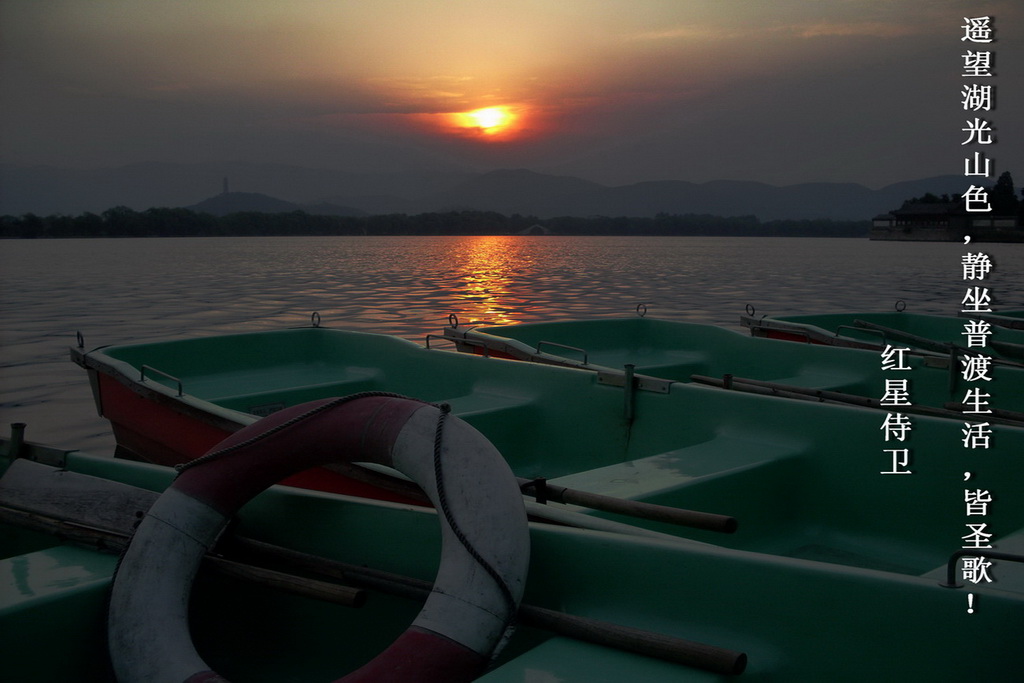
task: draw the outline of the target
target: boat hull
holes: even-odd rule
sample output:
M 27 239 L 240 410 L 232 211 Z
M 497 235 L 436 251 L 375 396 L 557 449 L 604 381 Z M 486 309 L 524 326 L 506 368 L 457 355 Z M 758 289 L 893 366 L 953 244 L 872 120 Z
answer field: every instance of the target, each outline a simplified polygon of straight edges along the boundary
M 99 415 L 109 419 L 116 441 L 118 457 L 173 467 L 199 458 L 230 435 L 259 419 L 257 415 L 219 410 L 213 405 L 196 406 L 183 397 L 156 390 L 141 377 L 138 382 L 121 368 L 94 364 L 81 352 L 72 349 L 72 358 L 87 369 Z M 412 497 L 396 490 L 386 479 L 354 468 L 319 468 L 297 473 L 280 482 L 285 485 L 368 498 L 415 504 L 425 504 L 420 497 Z

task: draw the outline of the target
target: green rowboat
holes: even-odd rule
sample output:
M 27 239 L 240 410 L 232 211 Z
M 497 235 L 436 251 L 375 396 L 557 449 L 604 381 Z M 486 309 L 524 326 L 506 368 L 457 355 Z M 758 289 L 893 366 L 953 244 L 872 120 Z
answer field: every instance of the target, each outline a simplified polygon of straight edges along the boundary
M 488 683 L 538 682 L 589 683 L 750 680 L 769 682 L 1015 680 L 1024 663 L 1018 637 L 1024 618 L 1024 567 L 1009 561 L 995 567 L 996 582 L 947 588 L 945 561 L 923 572 L 854 567 L 835 556 L 831 562 L 736 549 L 682 539 L 657 539 L 544 524 L 529 524 L 529 567 L 515 631 L 478 680 Z M 195 581 L 188 607 L 195 650 L 212 669 L 232 681 L 331 680 L 363 665 L 406 630 L 421 608 L 441 558 L 440 517 L 430 509 L 274 485 L 244 506 L 224 537 L 209 551 Z M 0 630 L 4 639 L 4 679 L 28 683 L 64 680 L 114 681 L 107 631 L 109 597 L 118 554 L 139 518 L 174 480 L 174 469 L 38 446 L 17 440 L 0 486 Z M 862 483 L 857 494 L 815 475 L 823 460 L 790 470 L 772 497 L 772 525 L 803 516 L 826 501 L 855 508 L 862 538 L 874 536 L 873 527 L 915 527 L 913 490 L 924 484 L 941 488 L 953 509 L 960 486 L 953 470 L 893 478 L 909 497 L 901 508 L 880 520 L 876 506 L 886 494 Z M 934 502 L 933 525 L 958 546 L 956 523 Z M 908 544 L 894 542 L 893 553 L 931 563 Z M 1021 522 L 1020 500 L 998 499 L 1014 512 L 999 520 Z M 801 491 L 810 479 L 823 488 L 814 504 Z M 865 458 L 841 465 L 854 480 Z M 339 577 L 362 593 L 347 601 Z M 0 440 L 0 454 L 12 452 L 12 441 Z M 827 460 L 844 461 L 842 452 L 831 452 Z
M 101 412 L 111 420 L 119 442 L 135 457 L 171 466 L 191 460 L 265 413 L 313 400 L 381 390 L 445 405 L 493 442 L 519 479 L 540 482 L 532 488 L 555 509 L 577 510 L 577 506 L 557 502 L 562 489 L 624 501 L 735 519 L 739 530 L 673 525 L 657 515 L 634 521 L 607 510 L 588 513 L 590 517 L 634 524 L 651 531 L 793 560 L 814 561 L 919 576 L 935 571 L 958 549 L 965 531 L 961 482 L 967 470 L 984 471 L 984 487 L 1011 486 L 985 520 L 1011 549 L 1024 537 L 1024 497 L 1013 495 L 1024 475 L 1024 428 L 1001 424 L 980 425 L 966 440 L 964 422 L 914 415 L 902 441 L 883 427 L 883 414 L 858 407 L 779 399 L 675 382 L 650 390 L 626 382 L 625 376 L 476 356 L 428 348 L 394 337 L 320 328 L 307 328 L 149 343 L 73 352 L 77 361 L 90 370 Z M 378 469 L 343 470 L 342 485 L 334 488 L 336 470 L 310 471 L 291 484 L 381 498 L 379 491 L 345 488 L 351 476 L 394 474 Z
M 641 385 L 664 389 L 664 381 L 695 382 L 737 390 L 815 401 L 837 401 L 881 409 L 887 379 L 901 374 L 884 370 L 879 351 L 810 344 L 794 344 L 781 340 L 749 336 L 717 326 L 640 317 L 562 321 L 501 326 L 464 327 L 453 317 L 443 336 L 463 352 L 585 369 L 600 373 L 622 373 L 625 366 L 632 365 Z M 972 384 L 964 380 L 962 359 L 930 353 L 905 353 L 906 377 L 911 377 L 912 411 L 963 420 L 963 399 Z M 1024 425 L 1024 368 L 998 363 L 990 368 L 992 401 L 1003 418 Z
M 833 314 L 782 316 L 775 318 L 750 315 L 741 316 L 740 322 L 755 336 L 818 344 L 879 350 L 888 344 L 901 345 L 941 354 L 948 354 L 952 352 L 982 353 L 1019 366 L 1024 360 L 1024 330 L 978 321 L 972 322 L 974 316 L 958 317 L 918 314 L 897 311 L 886 313 Z

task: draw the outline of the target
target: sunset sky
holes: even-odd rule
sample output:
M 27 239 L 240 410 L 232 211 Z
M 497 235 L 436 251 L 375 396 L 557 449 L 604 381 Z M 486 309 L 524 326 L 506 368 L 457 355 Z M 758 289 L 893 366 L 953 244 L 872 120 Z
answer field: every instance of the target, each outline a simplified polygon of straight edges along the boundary
M 366 171 L 448 168 L 526 168 L 616 184 L 650 180 L 755 180 L 779 185 L 812 181 L 858 182 L 874 188 L 895 181 L 962 173 L 965 114 L 961 105 L 963 51 L 973 46 L 962 41 L 964 17 L 994 16 L 996 68 L 997 107 L 986 116 L 997 127 L 996 170 L 1024 171 L 1024 3 L 927 0 L 481 0 L 340 2 L 327 0 L 0 0 L 0 74 L 4 103 L 0 111 L 0 161 L 7 164 L 99 167 L 146 161 L 196 162 L 247 161 Z

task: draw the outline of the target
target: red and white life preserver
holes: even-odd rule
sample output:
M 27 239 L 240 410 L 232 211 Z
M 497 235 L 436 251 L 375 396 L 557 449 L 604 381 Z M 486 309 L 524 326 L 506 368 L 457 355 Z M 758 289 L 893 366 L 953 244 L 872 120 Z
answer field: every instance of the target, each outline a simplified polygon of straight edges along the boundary
M 232 435 L 213 450 L 225 453 L 182 472 L 143 518 L 116 572 L 110 601 L 108 631 L 112 661 L 118 681 L 210 682 L 223 680 L 205 664 L 193 646 L 188 627 L 188 597 L 200 563 L 234 513 L 256 494 L 292 473 L 333 462 L 373 462 L 392 467 L 414 480 L 440 510 L 433 458 L 439 409 L 421 402 L 397 397 L 366 396 L 333 405 L 323 400 L 280 411 Z M 524 505 L 514 476 L 494 446 L 469 425 L 455 417 L 446 417 L 441 450 L 446 509 L 477 557 L 468 552 L 443 514 L 438 515 L 442 528 L 441 562 L 431 594 L 414 622 L 391 646 L 359 670 L 341 679 L 346 682 L 397 681 L 429 683 L 468 681 L 480 675 L 505 631 L 522 594 L 529 558 L 529 538 Z

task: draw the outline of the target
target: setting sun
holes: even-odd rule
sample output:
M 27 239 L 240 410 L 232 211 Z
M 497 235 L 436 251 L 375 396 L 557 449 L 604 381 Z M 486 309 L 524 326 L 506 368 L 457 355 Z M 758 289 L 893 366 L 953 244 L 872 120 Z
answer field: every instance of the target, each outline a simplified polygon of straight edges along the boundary
M 515 116 L 508 107 L 495 106 L 475 110 L 454 115 L 455 122 L 460 128 L 473 129 L 487 135 L 494 135 L 508 131 L 509 127 L 515 121 Z
M 489 107 L 469 112 L 468 116 L 477 123 L 480 128 L 486 129 L 498 128 L 507 125 L 510 116 L 507 110 L 499 107 Z

